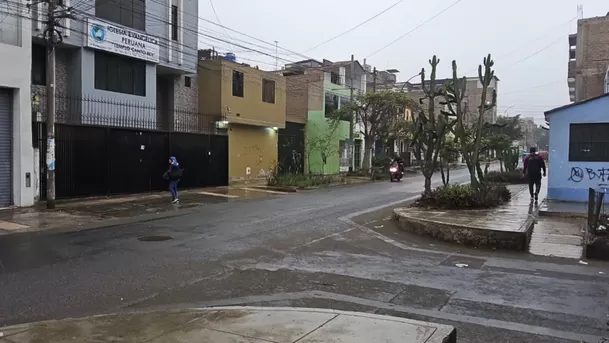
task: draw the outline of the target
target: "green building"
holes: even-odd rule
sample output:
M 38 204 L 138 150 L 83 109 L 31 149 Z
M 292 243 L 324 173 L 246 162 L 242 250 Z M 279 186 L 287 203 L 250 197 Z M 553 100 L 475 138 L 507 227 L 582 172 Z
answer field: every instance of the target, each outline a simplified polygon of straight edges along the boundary
M 365 71 L 358 62 L 354 63 L 355 76 L 353 82 L 346 76 L 350 70 L 350 61 L 336 62 L 307 60 L 286 65 L 286 92 L 287 104 L 286 121 L 293 121 L 305 120 L 306 124 L 305 129 L 305 171 L 312 174 L 335 174 L 348 171 L 351 162 L 349 138 L 349 121 L 335 121 L 329 118 L 332 113 L 350 102 L 351 88 L 353 84 L 355 94 L 365 90 Z

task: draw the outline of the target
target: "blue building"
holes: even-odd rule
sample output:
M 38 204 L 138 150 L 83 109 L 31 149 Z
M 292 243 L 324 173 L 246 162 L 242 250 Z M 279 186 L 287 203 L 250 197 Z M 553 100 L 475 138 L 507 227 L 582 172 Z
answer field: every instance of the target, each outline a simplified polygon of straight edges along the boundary
M 588 188 L 598 188 L 604 184 L 609 184 L 609 93 L 600 96 L 547 111 L 545 116 L 550 128 L 549 133 L 549 145 L 548 198 L 552 200 L 582 202 L 588 202 Z

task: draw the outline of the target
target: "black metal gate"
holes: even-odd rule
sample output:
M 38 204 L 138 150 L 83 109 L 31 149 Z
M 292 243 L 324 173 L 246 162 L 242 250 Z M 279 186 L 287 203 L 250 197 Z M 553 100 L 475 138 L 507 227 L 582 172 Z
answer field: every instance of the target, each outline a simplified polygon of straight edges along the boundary
M 278 135 L 278 172 L 281 174 L 302 174 L 304 171 L 305 135 L 305 124 L 286 122 L 286 129 L 280 129 Z
M 11 205 L 13 202 L 13 146 L 12 142 L 14 137 L 13 132 L 12 96 L 12 92 L 8 89 L 4 88 L 0 88 L 0 162 L 0 189 L 0 208 Z
M 112 126 L 73 124 L 60 115 L 57 119 L 56 130 L 56 198 L 61 198 L 136 193 L 164 190 L 168 184 L 162 177 L 168 166 L 168 158 L 175 155 L 184 171 L 184 175 L 180 183 L 180 188 L 223 186 L 228 184 L 228 136 L 205 124 L 204 130 L 200 129 L 201 117 L 195 117 L 194 124 L 200 127 L 189 130 L 195 132 L 180 132 L 173 130 L 149 129 L 149 125 L 133 125 L 133 121 L 129 121 L 130 126 L 140 126 L 148 128 L 127 128 L 112 121 Z M 39 149 L 40 179 L 40 199 L 46 199 L 46 122 L 36 114 L 33 123 L 33 139 L 34 147 Z M 85 122 L 100 122 L 84 115 L 78 121 Z M 185 113 L 180 113 L 183 119 Z

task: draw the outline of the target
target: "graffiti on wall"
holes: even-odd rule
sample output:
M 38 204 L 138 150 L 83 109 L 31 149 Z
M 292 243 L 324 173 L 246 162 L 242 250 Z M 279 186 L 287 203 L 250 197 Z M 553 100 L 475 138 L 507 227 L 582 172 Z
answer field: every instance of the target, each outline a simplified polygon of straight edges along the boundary
M 586 167 L 583 168 L 579 167 L 572 167 L 568 181 L 578 183 L 584 180 L 596 181 L 605 182 L 609 181 L 609 168 L 599 168 L 595 169 Z

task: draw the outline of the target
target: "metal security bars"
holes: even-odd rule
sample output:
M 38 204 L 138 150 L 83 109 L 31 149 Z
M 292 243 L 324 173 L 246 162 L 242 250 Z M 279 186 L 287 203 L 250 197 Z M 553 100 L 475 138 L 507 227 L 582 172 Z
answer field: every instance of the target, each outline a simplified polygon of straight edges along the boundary
M 225 135 L 227 131 L 216 129 L 216 123 L 225 120 L 225 116 L 219 113 L 209 114 L 190 109 L 157 107 L 153 104 L 140 102 L 119 100 L 108 98 L 83 95 L 56 94 L 56 123 L 75 125 L 85 125 L 149 130 L 160 131 L 198 133 Z M 32 108 L 34 122 L 46 122 L 46 96 L 42 94 L 34 97 Z
M 148 192 L 167 189 L 167 182 L 161 177 L 166 169 L 169 156 L 176 156 L 184 170 L 184 175 L 180 183 L 181 188 L 219 186 L 228 185 L 228 137 L 226 131 L 215 128 L 215 123 L 223 117 L 182 110 L 161 111 L 153 106 L 129 102 L 89 97 L 59 95 L 57 99 L 56 140 L 56 195 L 58 199 L 66 198 Z M 45 155 L 47 141 L 46 137 L 45 96 L 33 100 L 33 145 L 39 152 L 39 167 L 40 198 L 45 199 L 46 182 Z

